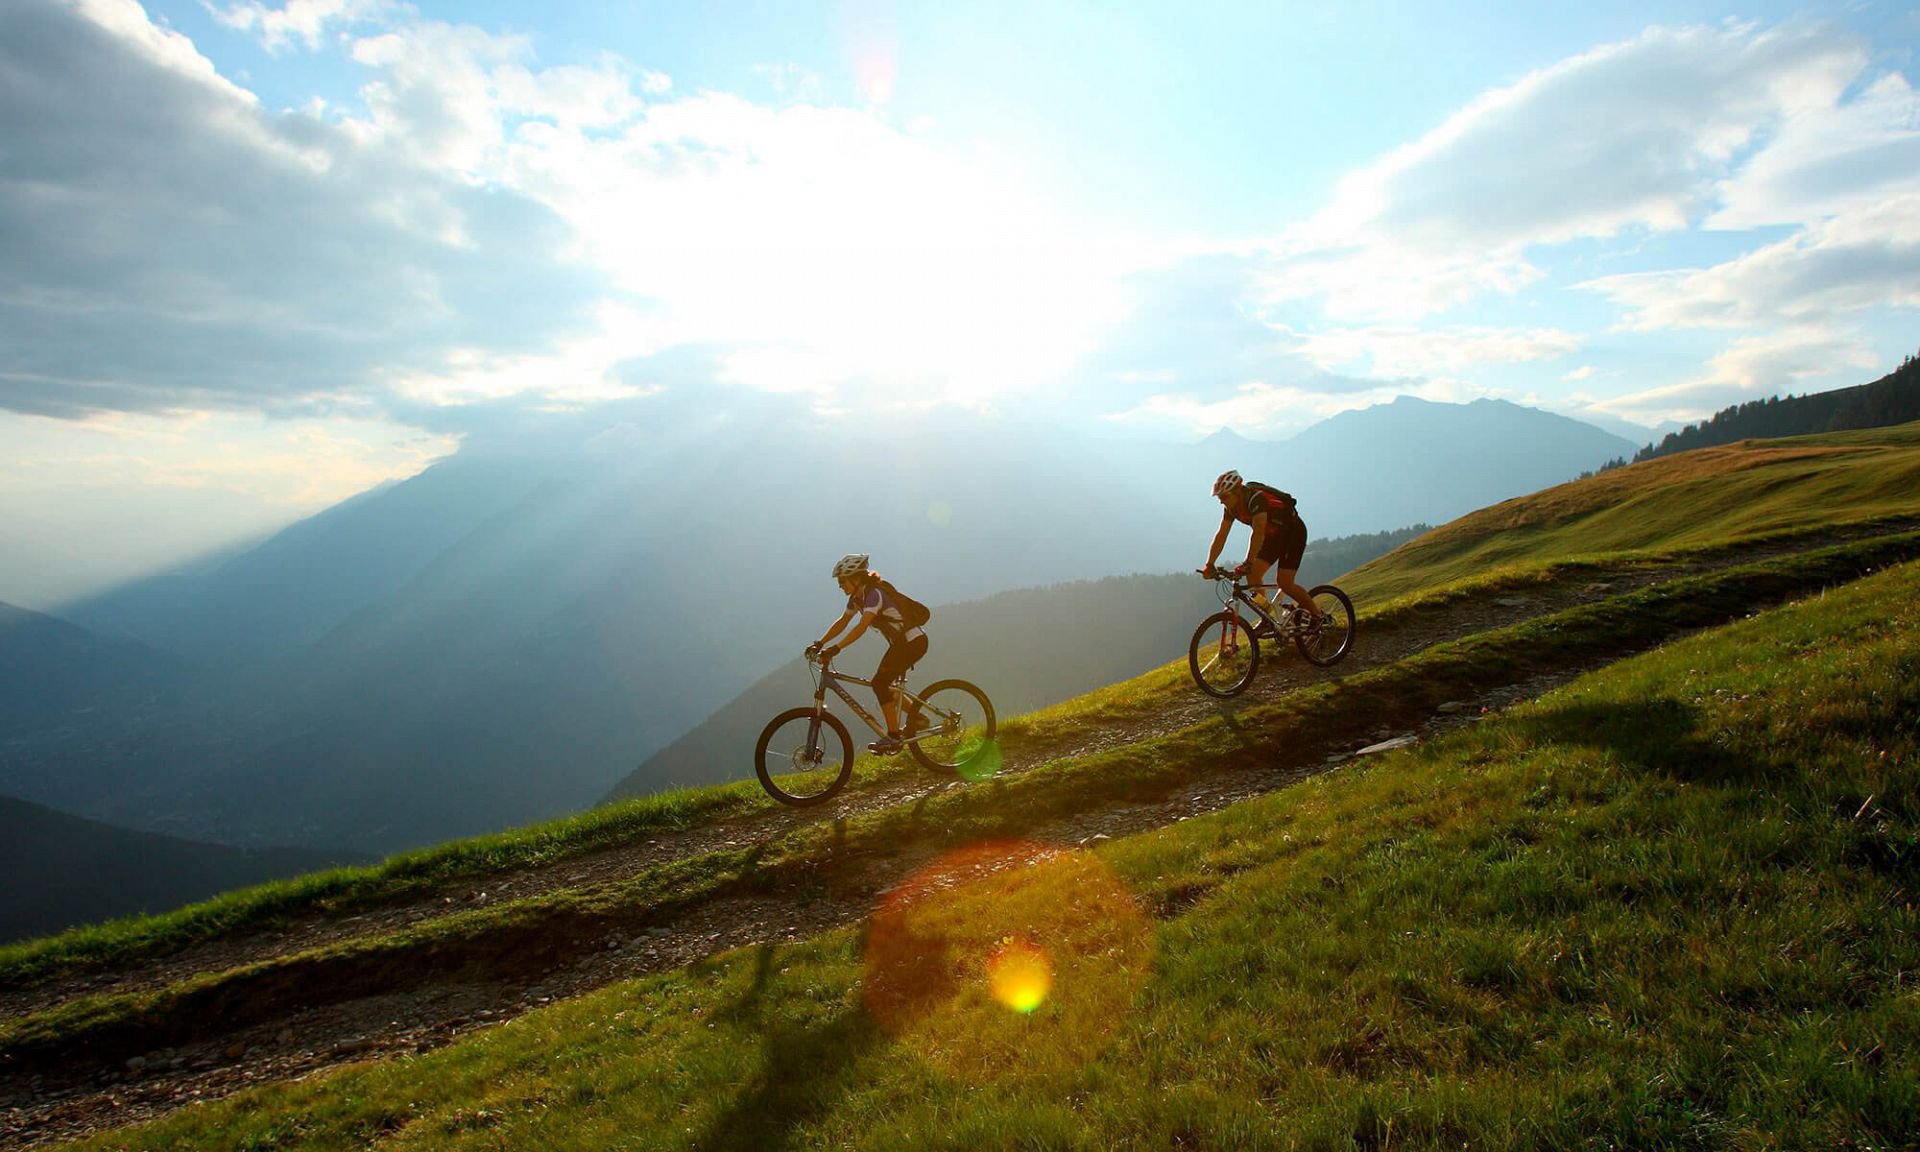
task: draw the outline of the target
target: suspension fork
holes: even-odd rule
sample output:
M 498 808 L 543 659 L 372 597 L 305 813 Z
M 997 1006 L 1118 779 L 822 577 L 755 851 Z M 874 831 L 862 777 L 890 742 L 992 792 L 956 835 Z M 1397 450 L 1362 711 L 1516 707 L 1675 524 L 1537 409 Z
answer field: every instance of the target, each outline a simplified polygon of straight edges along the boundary
M 832 673 L 828 669 L 822 676 L 817 685 L 812 715 L 809 721 L 807 746 L 810 753 L 820 749 L 820 732 L 826 712 L 825 699 Z

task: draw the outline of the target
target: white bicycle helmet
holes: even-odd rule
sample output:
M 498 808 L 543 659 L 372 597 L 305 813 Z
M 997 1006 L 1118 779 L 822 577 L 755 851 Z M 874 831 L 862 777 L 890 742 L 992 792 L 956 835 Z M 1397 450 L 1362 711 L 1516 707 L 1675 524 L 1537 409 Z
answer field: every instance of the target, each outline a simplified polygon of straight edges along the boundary
M 870 557 L 866 554 L 848 554 L 835 563 L 832 570 L 833 577 L 837 580 L 848 576 L 865 573 L 869 567 Z
M 1229 491 L 1243 483 L 1243 477 L 1235 470 L 1228 470 L 1220 475 L 1213 484 L 1212 494 L 1217 498 L 1224 497 Z

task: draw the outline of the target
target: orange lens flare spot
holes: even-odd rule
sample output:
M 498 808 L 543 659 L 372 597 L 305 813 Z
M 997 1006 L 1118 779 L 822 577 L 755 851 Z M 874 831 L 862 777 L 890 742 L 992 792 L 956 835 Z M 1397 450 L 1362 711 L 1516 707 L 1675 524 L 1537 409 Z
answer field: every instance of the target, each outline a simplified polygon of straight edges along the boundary
M 1020 1014 L 1030 1014 L 1043 1004 L 1052 988 L 1053 972 L 1051 962 L 1044 949 L 1022 938 L 1007 937 L 989 958 L 987 968 L 990 988 L 994 999 Z
M 1078 1066 L 1095 1056 L 1127 1021 L 1151 963 L 1153 926 L 1127 887 L 1094 853 L 1027 841 L 997 841 L 961 847 L 923 867 L 883 897 L 869 924 L 864 946 L 863 1006 L 901 1049 L 968 1081 L 1041 1079 Z

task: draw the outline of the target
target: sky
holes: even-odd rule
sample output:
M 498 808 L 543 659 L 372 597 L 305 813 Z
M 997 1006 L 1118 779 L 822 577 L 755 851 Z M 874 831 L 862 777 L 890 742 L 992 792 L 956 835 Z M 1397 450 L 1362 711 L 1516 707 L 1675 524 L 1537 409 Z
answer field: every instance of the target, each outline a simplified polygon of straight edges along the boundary
M 1920 348 L 1920 97 L 1913 91 L 1920 4 L 1261 4 L 523 3 L 417 0 L 4 0 L 0 29 L 0 600 L 46 608 L 132 576 L 235 545 L 460 450 L 509 441 L 553 416 L 804 404 L 828 422 L 945 410 L 1151 439 L 1191 439 L 1221 427 L 1278 440 L 1333 414 L 1405 394 L 1452 402 L 1490 396 L 1570 414 L 1637 437 L 1747 399 L 1874 380 Z

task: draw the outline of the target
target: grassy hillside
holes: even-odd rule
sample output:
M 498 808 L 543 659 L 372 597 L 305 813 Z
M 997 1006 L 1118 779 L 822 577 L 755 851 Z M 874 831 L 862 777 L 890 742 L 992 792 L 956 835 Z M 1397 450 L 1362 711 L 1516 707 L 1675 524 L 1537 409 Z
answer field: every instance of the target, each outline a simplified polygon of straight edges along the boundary
M 1920 567 L 1907 564 L 1814 599 L 1675 643 L 1420 747 L 1099 849 L 999 847 L 944 859 L 879 907 L 863 929 L 746 949 L 546 1009 L 429 1055 L 246 1094 L 83 1144 L 86 1148 L 907 1147 L 1648 1147 L 1893 1146 L 1920 1129 L 1920 942 L 1910 886 L 1920 857 Z
M 1770 397 L 1727 407 L 1708 420 L 1682 428 L 1643 448 L 1633 457 L 1637 461 L 1731 442 L 1745 438 L 1773 437 L 1886 426 L 1920 419 L 1920 360 L 1909 355 L 1898 369 L 1872 383 L 1797 397 Z
M 1453 521 L 1349 575 L 1342 583 L 1365 607 L 1421 591 L 1510 569 L 1536 568 L 1557 561 L 1628 552 L 1706 547 L 1737 538 L 1777 533 L 1815 533 L 1838 525 L 1915 512 L 1920 485 L 1920 422 L 1892 428 L 1747 442 L 1646 461 L 1501 503 Z

